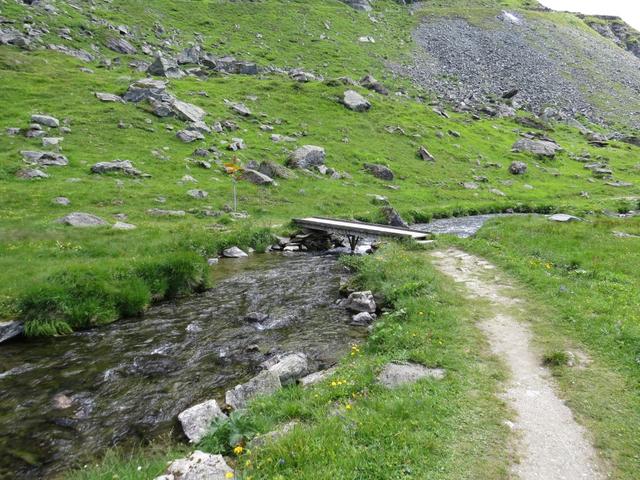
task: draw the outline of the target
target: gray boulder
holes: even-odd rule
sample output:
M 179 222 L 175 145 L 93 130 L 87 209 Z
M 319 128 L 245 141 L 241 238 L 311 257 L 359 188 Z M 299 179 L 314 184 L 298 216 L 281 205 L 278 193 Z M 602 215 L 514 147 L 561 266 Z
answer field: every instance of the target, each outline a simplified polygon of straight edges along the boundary
M 364 165 L 364 169 L 377 178 L 387 181 L 390 181 L 394 179 L 394 175 L 391 169 L 383 165 L 366 163 Z
M 184 217 L 186 214 L 186 212 L 182 210 L 167 210 L 154 208 L 147 210 L 147 213 L 152 216 L 156 216 L 161 217 L 165 216 L 176 217 Z
M 278 373 L 265 370 L 244 384 L 238 385 L 233 389 L 226 392 L 225 397 L 225 402 L 236 410 L 244 408 L 250 400 L 258 396 L 272 394 L 282 387 Z
M 558 151 L 562 150 L 558 144 L 552 141 L 544 140 L 537 140 L 524 138 L 519 140 L 513 145 L 512 150 L 515 152 L 526 152 L 545 157 L 554 157 Z
M 46 126 L 53 128 L 58 128 L 60 124 L 59 120 L 57 118 L 50 116 L 38 114 L 31 115 L 31 122 Z
M 252 115 L 251 111 L 247 106 L 242 103 L 238 103 L 228 102 L 228 104 L 231 109 L 231 110 L 240 115 L 243 116 L 247 117 Z
M 27 179 L 31 180 L 32 179 L 42 179 L 49 178 L 49 175 L 42 171 L 38 169 L 22 169 L 17 172 L 16 175 L 19 178 Z
M 578 217 L 566 214 L 554 214 L 549 217 L 550 222 L 551 221 L 563 223 L 571 222 L 582 221 L 582 219 Z
M 137 226 L 132 224 L 120 221 L 118 221 L 111 227 L 115 230 L 133 230 L 137 228 Z
M 144 100 L 152 100 L 171 103 L 174 99 L 174 97 L 166 92 L 167 81 L 164 81 L 150 78 L 146 78 L 137 81 L 130 85 L 126 93 L 124 94 L 123 99 L 128 102 L 137 103 Z
M 254 169 L 267 176 L 271 178 L 282 178 L 287 179 L 296 177 L 294 173 L 286 167 L 271 160 L 267 160 L 262 162 L 258 165 Z
M 359 292 L 352 292 L 344 302 L 344 307 L 355 312 L 360 312 L 375 313 L 377 307 L 375 300 L 371 291 L 363 291 Z
M 193 142 L 197 140 L 204 140 L 204 135 L 197 130 L 185 129 L 177 132 L 176 137 L 185 143 L 189 143 Z
M 52 200 L 52 201 L 54 204 L 63 206 L 67 206 L 71 203 L 69 199 L 65 197 L 57 197 Z
M 207 433 L 212 422 L 216 419 L 226 417 L 215 400 L 209 400 L 191 407 L 179 414 L 178 418 L 185 434 L 191 443 L 198 443 Z
M 80 212 L 73 212 L 59 219 L 58 218 L 58 223 L 63 223 L 63 224 L 75 227 L 95 227 L 109 225 L 106 221 L 99 217 L 91 214 Z
M 387 224 L 392 226 L 404 228 L 408 228 L 408 224 L 402 218 L 398 212 L 391 206 L 384 206 L 381 208 L 381 212 L 385 219 Z
M 382 95 L 388 95 L 389 91 L 379 82 L 371 75 L 366 75 L 359 82 L 362 87 L 372 90 Z
M 235 246 L 234 246 L 223 250 L 223 251 L 222 255 L 227 258 L 241 258 L 246 257 L 249 255 L 239 248 Z
M 208 192 L 203 190 L 197 189 L 192 189 L 187 191 L 187 195 L 195 199 L 204 199 L 208 197 Z
M 176 460 L 169 464 L 164 475 L 158 477 L 154 480 L 228 480 L 227 474 L 233 474 L 233 470 L 229 467 L 221 455 L 215 455 L 196 450 L 189 457 Z
M 21 151 L 24 161 L 31 164 L 36 164 L 42 166 L 67 166 L 69 163 L 68 159 L 63 155 L 51 152 L 31 151 Z
M 137 49 L 127 41 L 122 38 L 118 37 L 112 37 L 107 39 L 106 44 L 107 48 L 119 53 L 127 55 L 132 55 L 137 53 Z
M 125 101 L 120 96 L 113 94 L 110 93 L 96 92 L 95 95 L 100 101 L 105 102 L 117 102 L 122 103 Z
M 436 160 L 435 159 L 429 151 L 424 146 L 420 146 L 417 153 L 422 160 L 427 161 L 433 162 Z
M 344 92 L 342 102 L 345 106 L 351 110 L 359 112 L 363 112 L 369 110 L 371 106 L 370 102 L 357 92 L 353 90 L 348 90 Z
M 186 75 L 179 67 L 176 61 L 165 57 L 159 54 L 148 68 L 147 71 L 148 74 L 158 76 L 175 79 L 180 78 Z
M 287 161 L 287 165 L 293 168 L 308 168 L 310 167 L 324 164 L 326 155 L 324 148 L 311 145 L 306 145 L 297 149 L 291 153 Z
M 100 162 L 96 164 L 91 167 L 91 172 L 95 174 L 118 173 L 122 173 L 133 176 L 138 176 L 142 175 L 142 172 L 134 167 L 130 161 L 126 160 L 116 160 L 111 162 Z
M 299 379 L 305 376 L 308 372 L 308 368 L 309 368 L 307 356 L 302 353 L 293 353 L 282 357 L 276 364 L 267 369 L 269 371 L 278 375 L 281 384 L 284 385 L 294 383 Z
M 306 387 L 317 384 L 323 381 L 331 376 L 337 371 L 337 367 L 333 367 L 328 369 L 312 373 L 300 379 L 299 382 L 303 387 Z
M 351 317 L 352 318 L 349 324 L 359 326 L 366 326 L 370 325 L 374 322 L 375 318 L 371 313 L 367 312 L 361 312 Z
M 178 56 L 176 60 L 178 64 L 199 64 L 201 59 L 202 51 L 200 46 L 195 45 L 190 47 L 183 50 Z
M 517 175 L 521 175 L 526 173 L 527 169 L 527 164 L 523 162 L 517 161 L 513 161 L 515 162 L 512 162 L 509 168 L 509 172 L 512 174 Z
M 43 147 L 48 147 L 59 146 L 60 144 L 64 139 L 63 137 L 43 137 L 42 139 L 42 143 Z
M 206 112 L 201 108 L 195 105 L 175 99 L 171 104 L 171 109 L 176 116 L 180 119 L 185 121 L 196 122 L 202 122 L 206 116 Z
M 0 344 L 10 339 L 18 336 L 22 334 L 24 330 L 24 326 L 22 322 L 14 321 L 7 322 L 0 322 Z
M 250 169 L 246 169 L 241 173 L 241 178 L 252 183 L 256 185 L 274 185 L 274 180 L 270 177 L 258 171 Z
M 384 366 L 382 371 L 378 376 L 378 382 L 388 388 L 395 388 L 407 384 L 414 383 L 421 379 L 426 378 L 442 379 L 445 375 L 445 370 L 438 368 L 428 368 L 422 365 L 413 363 L 390 363 Z

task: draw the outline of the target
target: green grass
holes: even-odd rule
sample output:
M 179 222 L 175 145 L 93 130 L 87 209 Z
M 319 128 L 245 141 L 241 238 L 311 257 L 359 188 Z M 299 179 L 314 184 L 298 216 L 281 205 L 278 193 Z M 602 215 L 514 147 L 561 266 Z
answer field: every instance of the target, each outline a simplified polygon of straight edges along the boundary
M 589 217 L 587 222 L 564 224 L 553 223 L 543 218 L 525 218 L 494 220 L 482 229 L 476 239 L 460 242 L 463 247 L 482 255 L 505 269 L 522 284 L 517 294 L 528 299 L 535 308 L 529 315 L 539 344 L 559 383 L 562 391 L 578 420 L 590 430 L 597 446 L 610 468 L 613 479 L 636 479 L 640 463 L 640 442 L 637 433 L 640 429 L 640 321 L 640 296 L 640 238 L 615 238 L 613 231 L 640 234 L 640 220 L 636 218 L 616 219 L 601 217 Z M 584 352 L 589 358 L 588 363 L 569 368 L 567 351 Z
M 169 89 L 181 99 L 195 103 L 208 111 L 207 121 L 232 117 L 241 127 L 235 133 L 210 135 L 206 141 L 184 145 L 173 134 L 185 124 L 176 120 L 154 118 L 144 106 L 99 103 L 93 92 L 123 93 L 132 81 L 143 76 L 129 69 L 125 55 L 121 65 L 108 70 L 50 51 L 22 52 L 12 47 L 0 47 L 0 103 L 0 129 L 27 126 L 32 113 L 47 113 L 67 120 L 73 132 L 64 136 L 63 152 L 70 160 L 70 166 L 48 168 L 51 179 L 27 182 L 14 176 L 23 165 L 19 151 L 40 148 L 40 140 L 0 135 L 0 194 L 3 199 L 0 222 L 0 318 L 26 318 L 21 306 L 32 302 L 34 285 L 46 284 L 66 270 L 100 270 L 101 278 L 117 279 L 134 264 L 156 257 L 159 252 L 210 255 L 235 242 L 266 248 L 266 236 L 247 242 L 246 230 L 287 229 L 291 217 L 320 215 L 380 221 L 379 208 L 371 204 L 371 194 L 384 194 L 409 221 L 423 221 L 435 216 L 502 211 L 512 208 L 518 211 L 572 210 L 578 213 L 616 207 L 615 190 L 600 180 L 590 184 L 590 174 L 570 154 L 606 155 L 620 180 L 637 182 L 637 148 L 615 142 L 605 149 L 592 148 L 575 130 L 559 125 L 550 134 L 567 150 L 552 161 L 544 161 L 509 151 L 522 128 L 510 120 L 472 120 L 466 115 L 453 114 L 447 120 L 434 113 L 428 104 L 409 98 L 371 94 L 372 110 L 366 113 L 353 113 L 337 103 L 345 88 L 318 82 L 299 84 L 279 74 L 256 77 L 214 75 L 206 81 L 189 78 L 171 81 Z M 376 2 L 377 23 L 337 1 L 295 1 L 271 0 L 260 2 L 260 16 L 252 2 L 155 2 L 112 2 L 107 10 L 99 5 L 96 12 L 116 25 L 140 19 L 140 30 L 134 43 L 163 41 L 149 32 L 158 21 L 185 46 L 196 30 L 203 33 L 203 45 L 216 55 L 231 54 L 267 65 L 303 67 L 330 78 L 345 75 L 358 79 L 370 71 L 393 90 L 402 88 L 412 95 L 426 95 L 403 80 L 390 77 L 384 65 L 387 60 L 400 61 L 411 52 L 411 29 L 420 18 L 390 0 Z M 220 142 L 242 136 L 249 148 L 236 154 L 241 162 L 267 159 L 282 163 L 293 148 L 309 143 L 325 147 L 329 166 L 352 175 L 352 179 L 334 180 L 301 174 L 270 189 L 239 182 L 239 208 L 251 214 L 248 220 L 234 221 L 228 214 L 215 219 L 204 215 L 205 207 L 220 211 L 232 198 L 232 183 L 216 164 L 212 170 L 200 169 L 191 158 L 196 147 L 218 146 L 225 162 L 234 157 Z M 79 12 L 61 5 L 64 14 L 45 19 L 51 26 L 47 41 L 85 49 L 114 33 L 92 23 Z M 122 232 L 103 228 L 82 231 L 57 224 L 55 220 L 72 211 L 85 211 L 115 222 L 114 214 L 125 213 L 138 230 Z M 152 179 L 91 175 L 88 168 L 97 161 L 129 159 Z M 384 163 L 395 171 L 397 191 L 362 171 L 365 162 Z M 276 133 L 302 135 L 292 144 L 274 144 L 258 125 L 273 122 Z M 245 101 L 256 115 L 250 119 L 235 118 L 222 100 Z M 28 12 L 41 22 L 45 16 L 18 3 L 5 7 L 3 15 L 20 20 Z M 197 185 L 179 183 L 184 175 L 192 175 L 209 195 L 207 200 L 192 200 L 185 192 Z M 182 209 L 189 212 L 185 218 L 154 219 L 145 212 L 151 208 Z M 99 323 L 117 317 L 118 308 L 110 306 L 94 319 L 88 313 L 79 324 Z M 529 173 L 513 178 L 506 170 L 512 160 L 527 160 Z M 438 160 L 433 165 L 419 160 L 415 151 L 425 144 Z M 465 190 L 460 182 L 473 180 L 473 176 L 488 177 L 478 190 Z M 56 36 L 58 26 L 71 26 L 74 41 L 65 41 Z M 69 328 L 47 328 L 28 328 L 29 333 L 63 332 Z M 51 203 L 54 197 L 67 196 L 72 204 L 66 208 Z M 356 39 L 365 33 L 376 37 L 376 44 L 361 44 Z M 94 39 L 88 39 L 78 31 L 82 25 L 92 28 Z M 520 2 L 499 5 L 489 1 L 486 8 L 519 7 Z M 623 196 L 640 196 L 637 186 L 620 191 Z M 401 126 L 407 134 L 386 132 L 386 126 Z M 79 72 L 80 66 L 91 66 L 96 74 Z M 462 133 L 459 139 L 445 134 L 449 129 Z M 496 196 L 490 188 L 504 191 L 505 197 Z M 111 291 L 126 291 L 113 282 Z M 119 120 L 132 128 L 118 129 Z M 589 191 L 591 198 L 580 197 L 581 191 Z M 323 24 L 330 18 L 329 31 Z
M 208 451 L 227 453 L 254 429 L 265 433 L 293 419 L 301 423 L 288 435 L 262 448 L 243 452 L 236 460 L 237 478 L 269 479 L 284 478 L 309 479 L 369 479 L 434 478 L 443 479 L 508 478 L 509 431 L 502 421 L 510 415 L 494 393 L 504 374 L 502 367 L 486 353 L 487 347 L 473 320 L 482 315 L 483 306 L 462 304 L 451 283 L 434 272 L 427 252 L 390 244 L 373 257 L 348 259 L 348 264 L 357 271 L 353 287 L 372 289 L 386 300 L 387 312 L 377 324 L 367 343 L 353 348 L 351 355 L 344 359 L 335 375 L 322 383 L 307 389 L 297 386 L 286 387 L 275 395 L 253 401 L 244 420 L 216 426 L 218 430 L 202 440 L 198 448 Z M 429 379 L 394 390 L 387 390 L 376 383 L 375 376 L 388 361 L 411 361 L 446 369 L 444 380 Z M 102 464 L 70 479 L 109 479 L 114 467 Z M 162 471 L 149 471 L 150 477 Z

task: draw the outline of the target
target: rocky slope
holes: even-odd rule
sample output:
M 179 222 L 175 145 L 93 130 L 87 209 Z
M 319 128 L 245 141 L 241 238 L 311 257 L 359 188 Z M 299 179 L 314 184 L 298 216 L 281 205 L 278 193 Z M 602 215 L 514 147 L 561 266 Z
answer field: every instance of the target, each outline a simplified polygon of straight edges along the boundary
M 425 17 L 413 35 L 418 48 L 413 63 L 395 68 L 399 73 L 408 75 L 421 85 L 465 110 L 471 107 L 480 108 L 493 98 L 499 98 L 508 92 L 518 91 L 513 98 L 513 106 L 530 110 L 541 116 L 560 119 L 585 117 L 594 122 L 608 122 L 639 127 L 640 120 L 637 116 L 640 87 L 640 59 L 587 29 L 582 21 L 569 14 L 523 10 L 479 11 L 461 9 L 452 11 L 424 8 Z M 606 37 L 613 38 L 632 52 L 637 45 L 629 27 L 621 23 L 597 23 L 592 20 L 586 21 Z

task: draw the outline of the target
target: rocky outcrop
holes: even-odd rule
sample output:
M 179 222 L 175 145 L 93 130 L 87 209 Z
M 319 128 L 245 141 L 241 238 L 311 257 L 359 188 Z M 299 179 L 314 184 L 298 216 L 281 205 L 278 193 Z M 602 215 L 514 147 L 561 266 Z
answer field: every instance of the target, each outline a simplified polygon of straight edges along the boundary
M 69 160 L 63 155 L 51 152 L 31 151 L 21 151 L 21 155 L 22 155 L 25 162 L 31 164 L 36 164 L 42 166 L 66 166 L 69 164 Z
M 558 151 L 562 150 L 558 144 L 552 141 L 524 138 L 519 140 L 513 145 L 512 150 L 515 152 L 527 152 L 535 155 L 553 158 Z
M 101 162 L 97 163 L 91 167 L 91 172 L 95 174 L 118 173 L 122 173 L 133 176 L 138 176 L 142 175 L 142 172 L 134 167 L 131 162 L 127 160 L 123 161 L 119 160 L 116 160 L 111 162 Z
M 630 52 L 640 59 L 640 33 L 629 25 L 619 17 L 609 16 L 590 16 L 578 15 L 583 18 L 586 24 L 603 36 L 613 41 L 620 47 Z
M 137 49 L 126 40 L 122 38 L 116 37 L 112 37 L 107 39 L 106 43 L 106 47 L 118 53 L 129 55 L 133 55 L 137 53 Z
M 181 78 L 186 75 L 179 67 L 177 62 L 174 60 L 160 55 L 155 58 L 153 63 L 147 68 L 147 73 L 151 75 L 160 76 L 174 79 Z

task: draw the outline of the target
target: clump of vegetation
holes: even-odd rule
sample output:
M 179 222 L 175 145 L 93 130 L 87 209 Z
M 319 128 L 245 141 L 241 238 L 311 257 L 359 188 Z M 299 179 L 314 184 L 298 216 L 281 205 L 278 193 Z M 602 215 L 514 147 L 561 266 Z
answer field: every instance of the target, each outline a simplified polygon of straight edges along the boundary
M 562 366 L 566 366 L 569 361 L 569 357 L 567 352 L 561 351 L 556 351 L 545 354 L 543 357 L 543 364 L 547 366 L 551 366 L 555 367 Z
M 79 266 L 55 273 L 32 286 L 20 299 L 19 308 L 21 316 L 25 321 L 25 332 L 29 335 L 60 335 L 80 329 L 106 324 L 123 317 L 130 317 L 142 314 L 152 301 L 174 298 L 179 295 L 204 289 L 209 282 L 204 260 L 193 253 L 178 253 L 142 261 L 128 269 L 111 271 L 105 268 Z
M 236 411 L 231 413 L 228 417 L 222 417 L 215 419 L 211 426 L 209 434 L 200 441 L 198 447 L 212 453 L 230 455 L 239 447 L 244 448 L 248 442 L 256 436 L 257 432 L 257 428 L 253 419 L 243 411 Z

